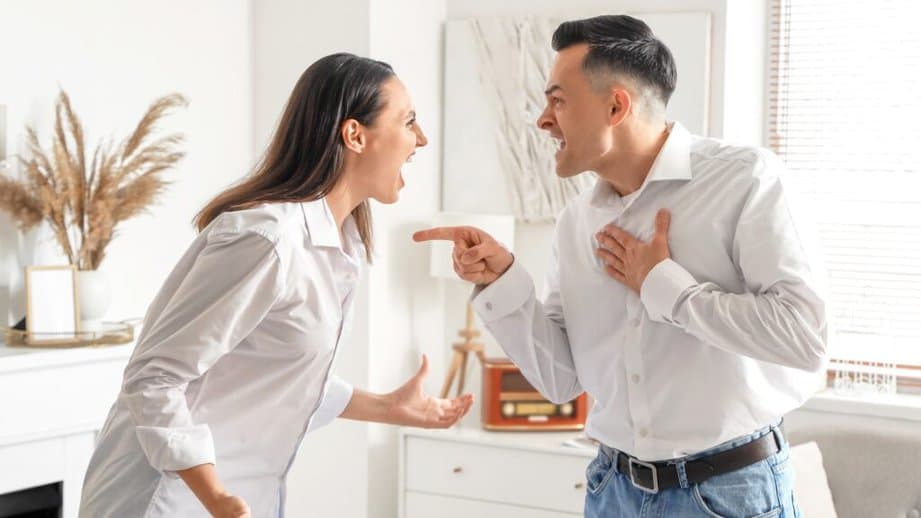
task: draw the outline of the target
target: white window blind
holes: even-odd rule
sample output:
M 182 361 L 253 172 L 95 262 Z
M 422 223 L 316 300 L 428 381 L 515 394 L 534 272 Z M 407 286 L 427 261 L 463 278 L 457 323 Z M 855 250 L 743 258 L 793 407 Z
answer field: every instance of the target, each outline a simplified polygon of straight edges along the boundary
M 918 0 L 772 0 L 770 14 L 770 53 L 769 144 L 790 169 L 789 186 L 810 199 L 817 222 L 819 241 L 829 278 L 832 354 L 842 358 L 858 358 L 921 366 L 921 32 L 916 28 L 921 10 Z

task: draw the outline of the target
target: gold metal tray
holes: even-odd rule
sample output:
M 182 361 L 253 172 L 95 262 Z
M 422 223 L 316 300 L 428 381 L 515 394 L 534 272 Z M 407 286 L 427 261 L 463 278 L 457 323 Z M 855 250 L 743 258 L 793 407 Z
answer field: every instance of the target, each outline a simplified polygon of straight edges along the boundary
M 131 343 L 134 339 L 136 326 L 141 322 L 137 319 L 117 322 L 103 322 L 101 330 L 60 333 L 32 333 L 7 327 L 1 327 L 5 344 L 12 347 L 52 348 L 96 347 Z

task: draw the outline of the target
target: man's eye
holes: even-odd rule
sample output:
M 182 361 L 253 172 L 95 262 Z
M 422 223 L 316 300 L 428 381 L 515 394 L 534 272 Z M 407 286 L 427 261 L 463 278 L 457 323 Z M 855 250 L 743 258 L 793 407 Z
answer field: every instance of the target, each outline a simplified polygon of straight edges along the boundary
M 406 124 L 407 127 L 411 127 L 412 126 L 416 123 L 416 119 L 414 118 L 412 119 L 410 119 Z

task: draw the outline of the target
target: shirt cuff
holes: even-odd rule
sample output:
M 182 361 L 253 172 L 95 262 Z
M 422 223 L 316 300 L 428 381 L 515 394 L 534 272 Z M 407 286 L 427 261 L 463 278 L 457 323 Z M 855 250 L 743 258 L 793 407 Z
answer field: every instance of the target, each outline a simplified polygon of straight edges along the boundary
M 683 267 L 671 259 L 665 259 L 656 265 L 647 275 L 641 287 L 640 298 L 651 320 L 662 323 L 676 324 L 674 313 L 676 305 L 687 290 L 697 284 L 696 279 Z
M 532 279 L 525 269 L 516 259 L 504 274 L 486 287 L 477 287 L 472 294 L 471 301 L 474 308 L 484 322 L 491 322 L 504 317 L 523 306 L 532 295 L 534 288 Z
M 174 472 L 205 464 L 215 464 L 216 458 L 212 434 L 209 426 L 205 424 L 181 427 L 166 427 L 136 426 L 136 433 L 141 447 L 151 466 L 158 471 L 175 476 Z
M 328 382 L 326 392 L 320 405 L 311 419 L 307 431 L 308 433 L 324 426 L 330 423 L 342 414 L 350 401 L 352 397 L 354 389 L 352 385 L 346 382 L 337 376 L 332 376 Z

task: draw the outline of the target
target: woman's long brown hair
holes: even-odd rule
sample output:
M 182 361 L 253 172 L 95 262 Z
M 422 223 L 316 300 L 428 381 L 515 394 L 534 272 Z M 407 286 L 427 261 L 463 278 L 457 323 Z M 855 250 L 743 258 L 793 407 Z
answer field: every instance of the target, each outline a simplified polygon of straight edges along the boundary
M 200 232 L 223 212 L 246 209 L 264 203 L 314 201 L 326 196 L 341 179 L 344 147 L 340 134 L 341 123 L 351 118 L 366 126 L 371 126 L 385 103 L 381 91 L 381 85 L 395 74 L 389 64 L 345 53 L 338 53 L 320 59 L 305 70 L 294 87 L 280 121 L 264 155 L 251 174 L 239 183 L 225 190 L 209 202 L 196 216 L 195 224 Z M 373 247 L 370 204 L 364 200 L 352 213 L 370 263 Z

